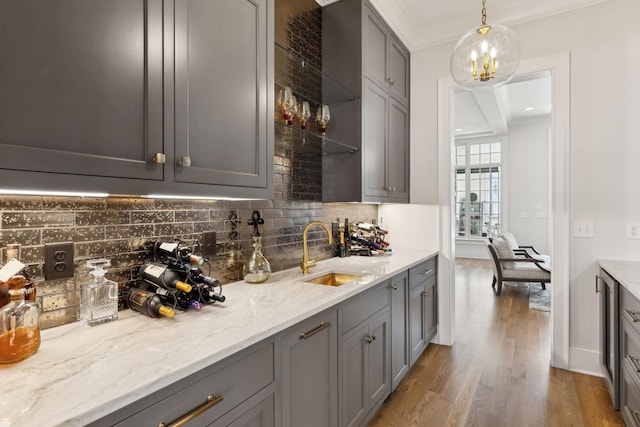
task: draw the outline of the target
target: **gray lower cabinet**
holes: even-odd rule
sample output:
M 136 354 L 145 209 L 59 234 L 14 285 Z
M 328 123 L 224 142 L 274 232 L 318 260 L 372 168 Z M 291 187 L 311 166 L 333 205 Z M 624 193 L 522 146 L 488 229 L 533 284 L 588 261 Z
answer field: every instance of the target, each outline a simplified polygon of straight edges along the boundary
M 392 277 L 390 284 L 390 314 L 391 332 L 390 336 L 391 344 L 391 391 L 395 390 L 408 371 L 410 362 L 409 357 L 408 333 L 409 329 L 409 295 L 408 272 Z
M 268 198 L 273 188 L 273 0 L 221 0 L 213 2 L 190 0 L 118 0 L 88 3 L 82 0 L 50 0 L 34 8 L 31 2 L 7 1 L 0 3 L 0 14 L 12 17 L 0 27 L 0 50 L 5 53 L 7 66 L 0 67 L 0 152 L 0 179 L 3 188 L 126 194 L 171 194 Z
M 409 276 L 410 291 L 409 302 L 409 336 L 410 358 L 410 367 L 414 364 L 429 344 L 437 332 L 437 277 L 436 270 L 437 258 L 434 257 L 419 265 L 410 269 Z
M 374 414 L 390 391 L 390 357 L 389 282 L 385 283 L 345 304 L 339 309 L 342 334 L 341 338 L 339 371 L 340 403 L 340 425 L 344 427 L 364 425 Z
M 283 335 L 281 343 L 282 365 L 281 389 L 282 393 L 282 427 L 304 426 L 309 427 L 334 427 L 338 425 L 338 405 L 337 372 L 338 360 L 337 309 L 333 309 L 301 322 Z
M 136 427 L 166 425 L 180 421 L 192 420 L 193 425 L 218 425 L 257 426 L 273 426 L 275 422 L 275 414 L 274 400 L 276 375 L 275 370 L 276 349 L 273 340 L 254 346 L 238 354 L 175 383 L 95 422 L 90 426 L 101 426 Z
M 620 296 L 619 325 L 620 329 L 619 356 L 613 352 L 612 357 L 617 357 L 616 365 L 620 367 L 621 381 L 619 382 L 620 392 L 619 398 L 620 410 L 627 426 L 640 426 L 640 330 L 638 314 L 640 310 L 640 301 L 624 288 L 620 286 Z

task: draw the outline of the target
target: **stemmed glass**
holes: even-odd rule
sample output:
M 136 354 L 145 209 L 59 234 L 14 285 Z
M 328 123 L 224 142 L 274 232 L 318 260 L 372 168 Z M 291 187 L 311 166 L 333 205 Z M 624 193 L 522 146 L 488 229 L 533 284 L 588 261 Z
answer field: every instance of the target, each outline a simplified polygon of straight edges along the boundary
M 326 127 L 330 119 L 329 105 L 323 105 L 317 109 L 316 120 L 320 128 L 322 136 L 326 136 Z
M 282 90 L 279 91 L 278 100 L 278 107 L 282 115 L 283 122 L 289 124 L 292 119 L 291 108 L 294 98 L 291 88 L 287 86 Z
M 309 102 L 305 101 L 303 101 L 299 112 L 299 119 L 301 123 L 301 130 L 305 130 L 307 126 L 307 122 L 311 115 Z

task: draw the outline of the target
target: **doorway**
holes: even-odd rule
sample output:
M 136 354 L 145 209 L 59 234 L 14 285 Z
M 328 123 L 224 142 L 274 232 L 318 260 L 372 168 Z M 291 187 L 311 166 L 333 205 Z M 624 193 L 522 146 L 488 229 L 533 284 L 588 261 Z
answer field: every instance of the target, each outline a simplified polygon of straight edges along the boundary
M 569 224 L 568 202 L 569 148 L 569 53 L 524 61 L 520 66 L 519 75 L 547 72 L 551 75 L 552 105 L 553 105 L 550 138 L 552 142 L 550 152 L 550 173 L 549 242 L 549 253 L 553 260 L 552 283 L 552 316 L 551 365 L 568 370 L 569 364 L 569 274 L 568 268 Z M 440 225 L 439 288 L 439 303 L 442 308 L 439 329 L 439 343 L 452 345 L 455 341 L 455 237 L 456 233 L 455 220 L 455 208 L 452 204 L 454 184 L 453 180 L 455 164 L 454 151 L 454 111 L 451 99 L 456 86 L 451 77 L 445 77 L 438 80 L 438 190 Z

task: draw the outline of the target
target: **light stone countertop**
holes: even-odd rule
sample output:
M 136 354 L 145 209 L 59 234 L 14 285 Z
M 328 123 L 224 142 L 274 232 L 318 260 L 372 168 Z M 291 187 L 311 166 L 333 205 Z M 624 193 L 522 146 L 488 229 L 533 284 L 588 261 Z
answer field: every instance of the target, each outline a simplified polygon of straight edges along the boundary
M 96 420 L 281 331 L 309 317 L 335 305 L 437 254 L 434 250 L 403 250 L 395 248 L 392 256 L 334 258 L 320 262 L 305 279 L 315 277 L 330 271 L 364 274 L 358 281 L 337 287 L 305 283 L 299 268 L 274 273 L 267 282 L 260 284 L 235 283 L 223 286 L 222 292 L 227 301 L 203 307 L 201 311 L 178 312 L 174 318 L 153 319 L 129 310 L 121 311 L 119 320 L 91 327 L 79 322 L 42 331 L 42 344 L 37 353 L 24 361 L 9 365 L 0 365 L 0 378 L 4 392 L 0 404 L 0 426 L 80 426 Z
M 635 297 L 640 300 L 640 262 L 636 261 L 599 260 L 599 266 L 605 270 L 615 279 L 619 282 Z

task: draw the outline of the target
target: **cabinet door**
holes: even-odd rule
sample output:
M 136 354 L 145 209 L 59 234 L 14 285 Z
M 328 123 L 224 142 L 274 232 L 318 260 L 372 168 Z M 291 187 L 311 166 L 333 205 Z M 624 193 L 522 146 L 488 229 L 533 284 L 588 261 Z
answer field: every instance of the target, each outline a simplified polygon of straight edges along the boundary
M 394 99 L 390 99 L 389 108 L 389 131 L 387 155 L 388 167 L 388 175 L 389 199 L 393 201 L 405 202 L 409 202 L 409 114 L 408 110 Z
M 213 184 L 232 186 L 266 188 L 267 184 L 268 162 L 273 163 L 273 159 L 267 159 L 268 130 L 267 96 L 268 92 L 267 47 L 268 32 L 272 27 L 267 25 L 268 11 L 268 0 L 177 0 L 175 7 L 175 180 L 179 182 Z
M 282 340 L 282 427 L 308 426 L 328 427 L 337 425 L 337 354 L 337 311 L 333 310 L 302 322 L 285 335 Z
M 379 400 L 385 397 L 390 387 L 389 381 L 390 377 L 389 373 L 390 363 L 389 326 L 389 313 L 386 311 L 371 322 L 369 328 L 369 333 L 371 337 L 371 343 L 367 342 L 367 356 L 366 360 L 367 364 L 367 411 L 374 407 Z
M 391 95 L 405 106 L 409 107 L 409 54 L 401 43 L 394 37 L 389 37 L 388 52 L 388 77 L 387 81 Z
M 412 366 L 422 353 L 426 346 L 425 314 L 424 309 L 425 306 L 423 301 L 425 292 L 424 282 L 422 282 L 414 287 L 412 286 L 410 293 L 410 306 L 409 310 L 410 316 L 410 332 L 409 336 L 410 346 L 410 365 Z
M 0 169 L 68 174 L 70 180 L 77 176 L 117 177 L 162 180 L 164 171 L 163 165 L 149 162 L 154 153 L 164 151 L 163 131 L 162 0 L 113 0 L 109 1 L 61 0 L 31 1 L 4 1 L 0 3 L 0 47 L 4 60 L 0 70 L 0 152 Z M 28 174 L 18 186 L 33 187 L 46 178 L 37 174 Z
M 342 343 L 341 354 L 341 412 L 342 426 L 347 427 L 358 426 L 367 414 L 367 390 L 365 382 L 367 378 L 366 361 L 368 346 L 366 340 L 369 335 L 369 330 L 367 324 L 352 333 L 349 338 Z
M 364 75 L 370 78 L 383 87 L 388 86 L 387 66 L 388 60 L 387 55 L 388 37 L 388 31 L 383 21 L 366 4 L 365 9 L 363 44 L 363 59 Z
M 274 395 L 273 393 L 260 402 L 246 411 L 236 418 L 236 413 L 243 410 L 245 405 L 242 405 L 231 413 L 210 425 L 210 427 L 275 427 Z M 228 418 L 234 418 L 233 422 L 229 422 Z
M 387 127 L 388 119 L 388 95 L 372 81 L 365 79 L 365 91 L 363 103 L 363 137 L 362 148 L 363 158 L 364 192 L 365 196 L 386 198 L 389 192 L 387 182 L 387 139 L 388 131 Z
M 408 371 L 409 365 L 409 357 L 407 335 L 409 330 L 408 325 L 408 303 L 409 299 L 408 290 L 408 276 L 406 273 L 393 278 L 390 285 L 391 289 L 391 360 L 392 390 L 394 390 Z
M 426 290 L 424 296 L 424 313 L 425 311 L 424 319 L 425 323 L 424 327 L 425 333 L 426 345 L 427 347 L 431 340 L 436 335 L 437 329 L 437 295 L 436 276 L 432 276 L 427 281 L 425 286 Z

